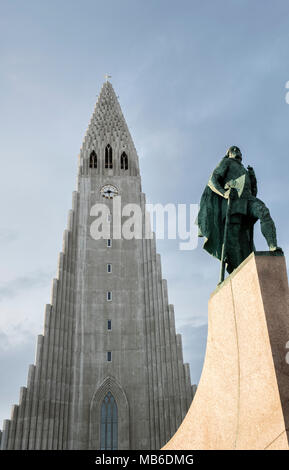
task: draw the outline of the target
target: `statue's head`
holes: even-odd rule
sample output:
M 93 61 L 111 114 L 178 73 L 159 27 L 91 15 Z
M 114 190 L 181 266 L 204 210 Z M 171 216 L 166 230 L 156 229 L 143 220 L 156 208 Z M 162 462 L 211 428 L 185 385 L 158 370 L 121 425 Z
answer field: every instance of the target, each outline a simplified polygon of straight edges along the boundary
M 240 150 L 237 146 L 231 146 L 227 151 L 226 156 L 229 158 L 233 158 L 240 161 L 242 160 L 242 154 Z

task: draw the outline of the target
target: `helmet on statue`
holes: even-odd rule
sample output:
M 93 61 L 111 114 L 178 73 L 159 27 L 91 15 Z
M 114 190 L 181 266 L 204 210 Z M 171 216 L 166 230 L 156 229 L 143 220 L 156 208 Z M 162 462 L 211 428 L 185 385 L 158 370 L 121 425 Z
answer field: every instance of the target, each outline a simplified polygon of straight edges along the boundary
M 241 160 L 242 160 L 242 154 L 240 149 L 236 146 L 230 146 L 226 153 L 226 157 L 231 158 L 235 158 Z

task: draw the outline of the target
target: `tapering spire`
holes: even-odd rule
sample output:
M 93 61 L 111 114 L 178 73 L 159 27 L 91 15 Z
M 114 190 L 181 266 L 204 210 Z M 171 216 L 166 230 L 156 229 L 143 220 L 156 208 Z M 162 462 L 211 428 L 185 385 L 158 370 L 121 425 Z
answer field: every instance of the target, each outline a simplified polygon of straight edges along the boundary
M 97 141 L 113 141 L 117 142 L 122 146 L 135 148 L 128 128 L 116 95 L 111 83 L 107 80 L 103 85 L 97 101 L 95 107 L 91 120 L 88 127 L 84 143 L 89 145 L 95 145 Z
M 131 136 L 116 95 L 111 83 L 108 80 L 104 82 L 97 100 L 82 146 L 80 156 L 80 173 L 87 174 L 88 165 L 84 162 L 89 159 L 92 150 L 99 156 L 103 155 L 105 147 L 109 144 L 113 150 L 114 162 L 117 163 L 117 159 L 120 159 L 122 152 L 126 152 L 129 155 L 130 163 L 129 175 L 139 175 L 139 166 L 137 153 Z M 117 170 L 117 165 L 114 165 L 114 175 Z M 98 171 L 102 172 L 103 167 L 101 164 Z

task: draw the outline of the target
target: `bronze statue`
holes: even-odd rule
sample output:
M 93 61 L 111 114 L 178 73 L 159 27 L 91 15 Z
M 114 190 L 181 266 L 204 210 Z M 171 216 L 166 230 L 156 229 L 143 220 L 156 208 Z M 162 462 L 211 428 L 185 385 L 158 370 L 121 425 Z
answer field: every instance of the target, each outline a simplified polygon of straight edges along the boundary
M 228 150 L 225 156 L 214 170 L 202 195 L 198 217 L 199 236 L 206 238 L 204 248 L 211 254 L 221 260 L 221 283 L 224 279 L 224 264 L 230 274 L 254 250 L 253 235 L 253 227 L 256 221 L 260 220 L 262 234 L 266 240 L 270 251 L 283 251 L 277 245 L 275 225 L 266 206 L 257 196 L 257 182 L 254 170 L 249 165 L 246 169 L 242 163 L 242 153 L 238 147 L 232 146 Z

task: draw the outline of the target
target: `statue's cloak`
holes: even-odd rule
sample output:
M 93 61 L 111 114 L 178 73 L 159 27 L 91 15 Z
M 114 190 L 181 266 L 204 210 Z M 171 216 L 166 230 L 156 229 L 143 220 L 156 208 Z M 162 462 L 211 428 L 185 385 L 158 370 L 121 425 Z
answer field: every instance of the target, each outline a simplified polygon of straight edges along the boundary
M 200 203 L 200 209 L 198 215 L 197 222 L 199 230 L 198 237 L 204 237 L 205 241 L 203 247 L 209 254 L 221 260 L 222 248 L 224 236 L 224 231 L 228 200 L 219 195 L 215 192 L 207 185 L 202 195 Z M 242 214 L 242 231 L 240 241 L 242 248 L 243 260 L 254 250 L 253 235 L 253 226 L 257 219 L 249 218 L 246 215 Z M 227 268 L 228 272 L 232 272 L 233 268 L 230 263 L 230 256 L 229 256 Z
M 226 214 L 227 200 L 220 196 L 218 194 L 211 190 L 209 186 L 206 186 L 201 198 L 197 222 L 199 229 L 199 237 L 205 237 L 205 241 L 203 247 L 208 253 L 221 260 L 221 256 L 224 233 L 224 221 Z

